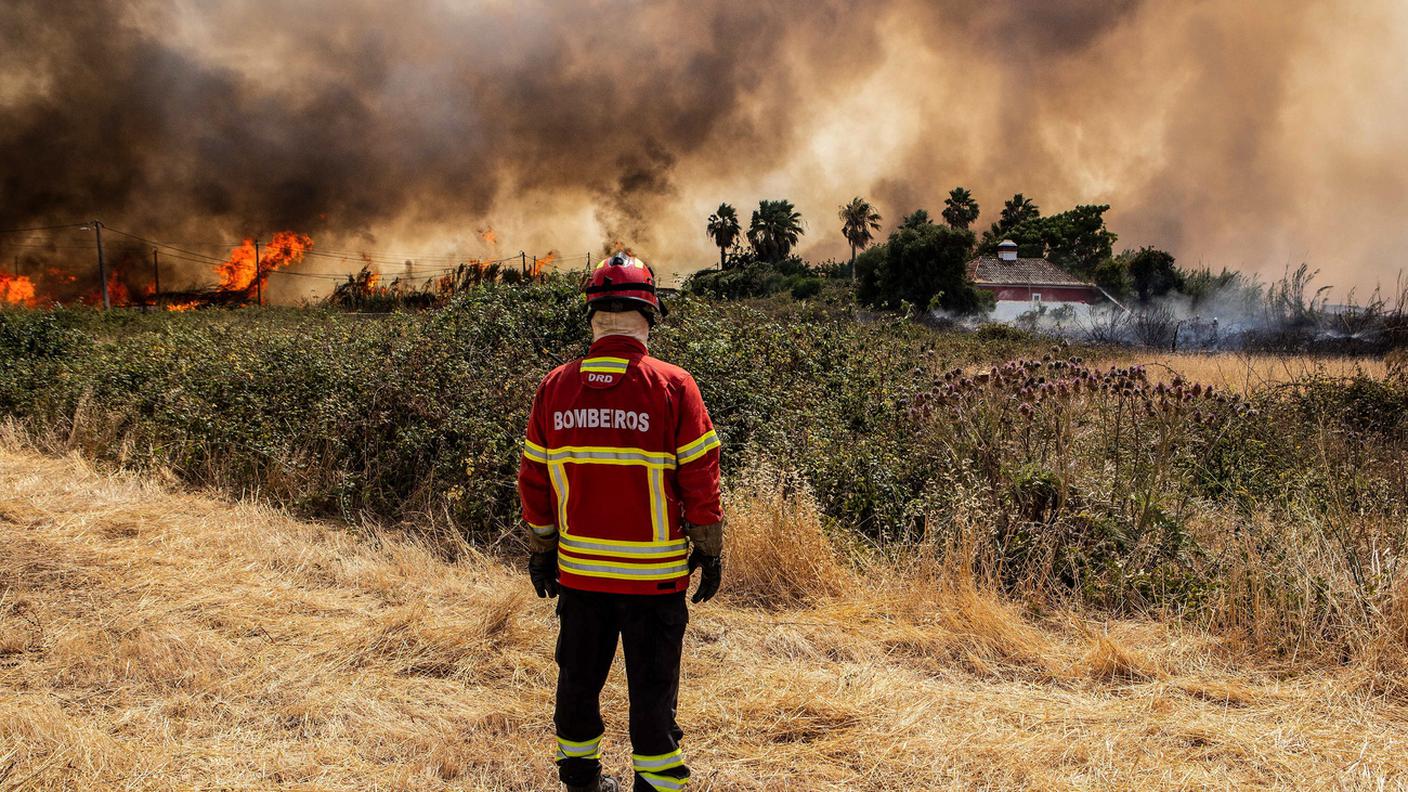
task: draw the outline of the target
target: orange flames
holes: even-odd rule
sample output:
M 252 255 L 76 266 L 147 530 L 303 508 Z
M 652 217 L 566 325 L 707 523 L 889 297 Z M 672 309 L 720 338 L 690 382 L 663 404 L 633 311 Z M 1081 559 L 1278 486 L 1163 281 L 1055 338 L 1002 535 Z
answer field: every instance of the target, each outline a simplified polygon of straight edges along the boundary
M 116 270 L 109 274 L 108 283 L 108 292 L 109 300 L 112 305 L 118 306 L 129 305 L 132 301 L 130 291 L 124 282 L 119 279 L 119 274 Z M 101 301 L 101 297 L 95 297 L 95 303 Z
M 37 293 L 35 285 L 27 276 L 13 276 L 0 273 L 0 303 L 33 306 L 37 304 Z
M 536 278 L 540 276 L 543 271 L 555 261 L 558 256 L 558 252 L 553 250 L 543 257 L 536 258 L 531 268 L 530 276 Z
M 478 233 L 482 241 L 489 245 L 496 245 L 498 241 L 497 234 L 495 230 L 492 226 L 488 226 L 479 230 Z
M 275 234 L 271 243 L 259 250 L 259 261 L 255 261 L 255 246 L 253 240 L 246 239 L 241 246 L 233 249 L 227 261 L 215 267 L 215 273 L 220 279 L 220 289 L 224 291 L 247 292 L 267 280 L 268 273 L 299 262 L 313 245 L 312 239 L 308 236 L 289 231 L 283 231 Z

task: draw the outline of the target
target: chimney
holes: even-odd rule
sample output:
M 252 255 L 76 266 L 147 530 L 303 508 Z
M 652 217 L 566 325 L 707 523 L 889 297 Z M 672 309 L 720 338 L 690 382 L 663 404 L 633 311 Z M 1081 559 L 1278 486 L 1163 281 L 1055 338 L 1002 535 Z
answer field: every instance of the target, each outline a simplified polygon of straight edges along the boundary
M 998 256 L 1001 261 L 1016 261 L 1018 258 L 1018 245 L 1010 239 L 1001 241 L 997 247 Z

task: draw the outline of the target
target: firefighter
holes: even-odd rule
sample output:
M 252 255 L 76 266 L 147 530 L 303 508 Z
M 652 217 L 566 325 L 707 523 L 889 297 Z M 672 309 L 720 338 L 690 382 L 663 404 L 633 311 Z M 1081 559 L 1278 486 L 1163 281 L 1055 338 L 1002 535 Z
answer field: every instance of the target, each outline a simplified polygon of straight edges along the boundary
M 684 789 L 690 775 L 680 744 L 683 733 L 675 719 L 683 638 L 688 617 L 685 596 L 693 570 L 703 570 L 692 603 L 713 598 L 721 583 L 723 528 L 719 489 L 719 442 L 695 381 L 688 372 L 648 355 L 649 331 L 662 311 L 650 267 L 626 251 L 598 263 L 583 291 L 594 339 L 586 357 L 554 369 L 540 384 L 530 414 L 518 480 L 524 518 L 530 529 L 529 575 L 539 597 L 557 597 L 559 624 L 555 720 L 558 776 L 570 792 L 617 792 L 617 780 L 601 774 L 603 723 L 598 702 L 620 639 L 624 654 L 629 696 L 629 729 L 636 792 Z

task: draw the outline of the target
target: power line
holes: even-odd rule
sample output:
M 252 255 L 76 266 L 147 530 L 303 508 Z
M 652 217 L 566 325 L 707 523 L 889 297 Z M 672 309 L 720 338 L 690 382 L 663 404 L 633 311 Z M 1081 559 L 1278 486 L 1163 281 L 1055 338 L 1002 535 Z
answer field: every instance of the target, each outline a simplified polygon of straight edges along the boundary
M 225 263 L 225 259 L 209 256 L 198 252 L 186 250 L 172 245 L 145 238 L 134 234 L 116 229 L 109 226 L 104 226 L 111 232 L 150 245 L 163 248 L 199 258 L 208 259 L 210 263 Z
M 342 281 L 342 280 L 355 278 L 355 273 L 342 274 L 330 273 L 307 273 L 284 270 L 270 270 L 264 273 L 270 275 L 293 276 L 297 277 L 322 279 Z
M 73 223 L 70 224 L 50 226 L 0 230 L 0 234 L 21 233 L 57 230 L 75 228 L 83 228 L 88 223 Z
M 44 243 L 12 243 L 0 242 L 0 248 L 17 248 L 51 250 L 91 250 L 95 249 L 95 245 L 55 245 Z

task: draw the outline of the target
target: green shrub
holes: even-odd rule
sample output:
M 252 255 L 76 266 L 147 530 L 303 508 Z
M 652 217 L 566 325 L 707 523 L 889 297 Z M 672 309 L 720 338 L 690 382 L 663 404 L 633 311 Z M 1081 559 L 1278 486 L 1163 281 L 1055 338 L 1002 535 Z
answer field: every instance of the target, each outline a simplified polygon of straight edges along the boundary
M 936 308 L 959 313 L 974 313 L 984 305 L 979 293 L 967 280 L 965 267 L 974 245 L 974 237 L 971 231 L 925 222 L 902 226 L 892 233 L 885 244 L 873 246 L 856 258 L 857 296 L 861 302 L 878 308 L 897 309 L 904 303 L 925 308 Z

